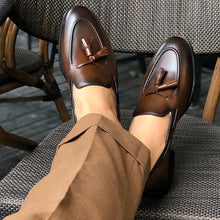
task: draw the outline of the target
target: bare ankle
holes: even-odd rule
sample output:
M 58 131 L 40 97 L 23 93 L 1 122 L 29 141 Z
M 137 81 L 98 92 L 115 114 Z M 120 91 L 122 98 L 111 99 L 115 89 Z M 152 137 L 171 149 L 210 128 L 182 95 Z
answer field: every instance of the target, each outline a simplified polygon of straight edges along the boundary
M 151 151 L 151 168 L 153 167 L 163 150 L 165 146 L 166 139 L 168 131 L 170 119 L 170 114 L 167 114 L 167 115 L 163 117 L 159 117 L 150 115 L 140 115 L 135 117 L 131 124 L 130 129 L 129 127 L 129 132 L 138 139 L 144 144 L 145 144 L 147 148 Z
M 74 87 L 73 92 L 74 101 L 75 107 L 75 113 L 78 120 L 87 114 L 94 113 L 101 114 L 114 122 L 118 124 L 120 124 L 117 117 L 116 104 L 115 96 L 113 91 L 112 88 L 107 88 L 99 86 L 89 86 L 79 89 L 78 89 Z

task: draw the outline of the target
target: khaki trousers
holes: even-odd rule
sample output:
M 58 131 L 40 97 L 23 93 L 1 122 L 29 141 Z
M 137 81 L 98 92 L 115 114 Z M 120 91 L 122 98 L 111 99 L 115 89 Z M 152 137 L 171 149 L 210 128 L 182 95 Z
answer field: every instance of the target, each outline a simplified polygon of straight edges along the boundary
M 67 136 L 62 141 L 59 145 L 53 161 L 50 173 L 35 185 L 26 198 L 20 210 L 16 213 L 3 219 L 6 220 L 84 220 L 125 220 L 134 219 L 135 213 L 140 201 L 146 180 L 147 180 L 150 168 L 150 154 L 148 149 L 137 139 L 122 128 L 103 116 L 98 114 L 89 114 L 80 119 Z

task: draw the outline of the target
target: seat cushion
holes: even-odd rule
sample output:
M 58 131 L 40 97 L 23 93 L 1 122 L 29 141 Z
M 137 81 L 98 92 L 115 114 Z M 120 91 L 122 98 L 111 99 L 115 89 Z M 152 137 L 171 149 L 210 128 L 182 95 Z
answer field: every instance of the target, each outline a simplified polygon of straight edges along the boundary
M 15 57 L 17 65 L 17 69 L 20 69 L 28 73 L 34 73 L 40 70 L 43 64 L 43 59 L 39 55 L 37 52 L 34 52 L 30 50 L 26 50 L 21 48 L 16 48 L 15 51 Z
M 15 10 L 11 13 L 10 18 L 22 29 L 36 37 L 55 43 L 58 43 L 61 22 L 63 16 L 68 9 L 77 5 L 82 5 L 88 7 L 97 16 L 104 28 L 111 42 L 112 46 L 115 51 L 128 52 L 133 52 L 152 53 L 156 52 L 164 40 L 172 36 L 182 36 L 188 39 L 192 44 L 195 53 L 199 54 L 216 53 L 220 53 L 219 34 L 220 21 L 219 16 L 220 7 L 219 0 L 164 0 L 159 1 L 141 0 L 128 0 L 126 1 L 112 0 L 93 1 L 89 0 L 68 0 L 62 1 L 46 0 L 15 0 Z
M 151 199 L 143 196 L 140 206 L 136 214 L 136 219 L 153 219 L 165 219 L 169 220 L 184 219 L 219 219 L 220 215 L 219 211 L 220 189 L 220 127 L 210 123 L 205 122 L 200 119 L 185 115 L 178 124 L 173 138 L 172 148 L 175 152 L 175 170 L 173 183 L 171 188 L 167 195 L 160 199 Z M 74 125 L 72 121 L 68 121 L 57 128 L 43 140 L 35 150 L 21 161 L 5 178 L 0 181 L 0 217 L 2 218 L 17 211 L 20 207 L 25 197 L 31 188 L 43 177 L 48 173 L 55 153 L 56 147 L 60 141 L 64 138 Z M 124 127 L 128 129 L 131 119 L 132 111 L 121 111 L 121 120 Z

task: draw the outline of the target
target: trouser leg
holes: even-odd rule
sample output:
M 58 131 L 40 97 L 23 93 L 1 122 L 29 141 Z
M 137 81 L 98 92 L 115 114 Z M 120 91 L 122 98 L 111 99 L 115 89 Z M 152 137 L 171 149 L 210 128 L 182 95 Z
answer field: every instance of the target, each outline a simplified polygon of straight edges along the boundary
M 81 119 L 58 147 L 51 169 L 50 173 L 34 186 L 26 198 L 19 212 L 6 218 L 5 220 L 34 220 L 49 219 L 53 220 L 78 219 L 102 220 L 133 219 L 141 198 L 142 192 L 150 170 L 150 157 L 149 150 L 139 141 L 126 131 L 103 116 L 96 114 L 90 114 Z

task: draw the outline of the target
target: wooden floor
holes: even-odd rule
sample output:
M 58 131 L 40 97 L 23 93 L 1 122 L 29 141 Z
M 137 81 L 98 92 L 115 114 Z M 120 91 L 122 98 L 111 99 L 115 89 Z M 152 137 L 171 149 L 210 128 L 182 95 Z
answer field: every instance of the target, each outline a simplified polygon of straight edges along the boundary
M 6 131 L 26 137 L 39 142 L 61 123 L 61 121 L 55 107 L 54 103 L 50 102 L 21 102 L 19 103 L 1 103 L 0 106 L 1 111 L 0 124 Z M 120 105 L 121 109 L 134 109 L 135 103 L 139 88 L 143 78 L 139 64 L 136 60 L 126 63 L 122 62 L 118 63 L 119 79 Z M 0 179 L 4 177 L 27 153 L 23 151 L 14 149 L 10 147 L 0 145 Z M 202 117 L 202 113 L 208 89 L 212 74 L 212 70 L 207 66 L 202 68 L 201 91 L 201 96 L 198 103 L 195 105 L 190 107 L 187 113 L 198 117 Z M 59 67 L 58 56 L 56 56 L 54 66 L 54 75 L 58 83 L 66 105 L 70 114 L 71 114 L 71 107 L 67 83 L 62 75 Z M 2 95 L 2 97 L 13 97 L 18 94 L 21 95 L 26 95 L 41 94 L 36 88 L 23 87 L 9 93 Z M 27 47 L 26 40 L 27 36 L 20 32 L 17 45 L 23 47 Z M 218 108 L 216 124 L 220 125 L 220 109 Z M 116 54 L 116 59 L 127 55 Z M 36 48 L 36 42 L 33 40 L 33 48 Z

